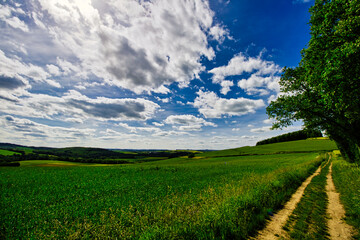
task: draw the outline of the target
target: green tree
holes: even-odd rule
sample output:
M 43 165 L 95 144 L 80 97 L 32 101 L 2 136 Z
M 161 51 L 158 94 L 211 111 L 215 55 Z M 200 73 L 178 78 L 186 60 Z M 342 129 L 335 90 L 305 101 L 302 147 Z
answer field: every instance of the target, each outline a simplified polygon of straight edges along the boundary
M 344 157 L 351 161 L 360 161 L 359 147 L 360 143 L 360 0 L 316 0 L 314 6 L 310 8 L 311 17 L 310 21 L 311 31 L 311 38 L 306 49 L 302 50 L 302 59 L 297 68 L 285 68 L 280 83 L 283 95 L 269 105 L 266 111 L 271 118 L 275 118 L 274 128 L 280 128 L 291 125 L 293 121 L 302 120 L 307 128 L 313 128 L 326 131 L 328 135 L 336 141 Z

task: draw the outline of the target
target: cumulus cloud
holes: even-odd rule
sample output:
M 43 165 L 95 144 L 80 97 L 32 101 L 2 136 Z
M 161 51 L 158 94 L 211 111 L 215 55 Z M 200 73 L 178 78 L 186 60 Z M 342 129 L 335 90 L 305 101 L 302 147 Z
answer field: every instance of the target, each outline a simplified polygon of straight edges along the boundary
M 243 89 L 250 95 L 256 94 L 263 95 L 267 95 L 270 93 L 269 90 L 278 93 L 280 92 L 280 86 L 278 83 L 281 77 L 277 76 L 270 76 L 266 77 L 260 76 L 257 74 L 253 74 L 247 79 L 243 79 L 238 82 L 238 86 Z
M 120 99 L 112 99 L 103 97 L 93 98 L 89 98 L 76 91 L 72 90 L 61 97 L 51 96 L 43 94 L 29 94 L 19 99 L 19 101 L 15 103 L 9 102 L 0 106 L 0 110 L 9 114 L 14 114 L 29 117 L 33 117 L 51 119 L 61 119 L 74 122 L 74 118 L 80 122 L 87 119 L 108 120 L 116 120 L 120 121 L 125 120 L 146 120 L 152 117 L 155 112 L 159 107 L 159 105 L 151 101 L 139 98 L 133 99 L 128 98 Z
M 232 90 L 230 88 L 235 84 L 231 81 L 225 80 L 223 80 L 220 84 L 222 88 L 221 91 L 222 94 L 225 95 Z
M 0 49 L 0 70 L 3 75 L 8 76 L 19 79 L 26 79 L 30 80 L 34 82 L 43 82 L 55 87 L 60 87 L 59 83 L 49 78 L 52 76 L 43 68 L 39 66 L 32 64 L 27 64 L 21 61 L 18 56 L 10 57 L 6 56 L 6 54 Z
M 243 53 L 239 53 L 232 58 L 228 63 L 228 65 L 215 68 L 209 71 L 210 73 L 214 74 L 213 79 L 215 82 L 223 80 L 225 77 L 230 76 L 241 75 L 244 73 L 250 73 L 255 71 L 259 74 L 273 74 L 278 73 L 281 69 L 274 62 L 268 61 L 261 59 L 261 55 L 255 58 L 253 57 L 246 57 Z
M 23 137 L 25 138 L 30 137 L 30 139 L 39 138 L 43 139 L 48 138 L 59 138 L 63 139 L 66 138 L 71 139 L 71 138 L 75 139 L 81 137 L 93 136 L 95 130 L 91 129 L 80 129 L 59 127 L 55 127 L 37 123 L 28 119 L 18 118 L 9 115 L 3 116 L 0 120 L 0 125 L 5 128 L 7 132 L 11 132 L 19 137 Z
M 238 82 L 238 86 L 246 91 L 249 95 L 256 94 L 265 95 L 269 94 L 268 90 L 273 91 L 279 92 L 279 87 L 278 82 L 279 78 L 277 75 L 280 73 L 281 69 L 278 65 L 273 62 L 264 60 L 261 58 L 261 54 L 257 57 L 247 57 L 243 54 L 239 53 L 230 60 L 227 65 L 218 67 L 211 70 L 208 72 L 213 74 L 212 79 L 213 83 L 221 84 L 222 88 L 221 93 L 226 94 L 230 89 L 228 88 L 232 86 L 229 80 L 224 80 L 229 76 L 240 76 L 245 73 L 253 73 L 249 79 L 243 79 Z
M 219 118 L 224 115 L 233 116 L 239 116 L 251 113 L 254 113 L 256 109 L 260 108 L 265 106 L 264 101 L 260 99 L 258 100 L 249 99 L 241 97 L 239 98 L 235 98 L 227 99 L 218 97 L 215 92 L 205 92 L 201 90 L 196 94 L 198 95 L 192 104 L 194 107 L 198 108 L 199 112 L 206 118 Z
M 8 5 L 0 5 L 0 20 L 4 22 L 9 26 L 15 29 L 19 29 L 25 32 L 29 32 L 29 29 L 26 23 L 18 18 L 20 17 L 18 16 L 25 15 L 25 12 L 20 8 L 16 7 L 12 7 Z
M 63 76 L 78 77 L 85 79 L 96 77 L 107 84 L 114 85 L 139 93 L 145 91 L 151 91 L 165 93 L 169 92 L 166 86 L 176 82 L 182 87 L 187 86 L 192 79 L 199 77 L 199 73 L 206 69 L 201 62 L 202 57 L 212 60 L 215 55 L 214 51 L 208 43 L 209 39 L 221 42 L 230 35 L 223 25 L 213 22 L 214 14 L 207 1 L 198 0 L 180 1 L 175 0 L 135 1 L 126 0 L 122 1 L 60 0 L 35 0 L 26 3 L 26 6 L 13 7 L 6 3 L 0 7 L 0 20 L 5 22 L 10 26 L 24 31 L 41 33 L 41 38 L 31 41 L 48 50 L 52 47 L 57 48 L 44 54 L 40 47 L 25 46 L 31 56 L 42 56 L 42 65 L 35 66 L 20 60 L 23 69 L 32 68 L 32 71 L 22 71 L 24 76 L 37 80 L 45 81 L 52 76 Z M 15 39 L 20 44 L 24 40 L 17 35 L 7 32 L 9 38 Z M 16 16 L 21 15 L 27 15 L 26 23 Z
M 176 125 L 173 127 L 181 131 L 199 131 L 201 130 L 203 126 L 209 126 L 216 127 L 217 125 L 211 122 L 209 122 L 201 118 L 198 118 L 192 115 L 169 115 L 164 121 L 164 123 L 172 125 Z

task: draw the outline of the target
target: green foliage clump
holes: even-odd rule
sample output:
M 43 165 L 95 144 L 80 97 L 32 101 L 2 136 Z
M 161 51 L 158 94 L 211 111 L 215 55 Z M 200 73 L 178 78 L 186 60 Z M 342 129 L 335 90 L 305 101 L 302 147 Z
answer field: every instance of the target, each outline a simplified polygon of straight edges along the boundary
M 289 133 L 284 134 L 274 137 L 260 141 L 256 143 L 256 146 L 261 145 L 273 143 L 282 142 L 292 141 L 299 140 L 303 140 L 309 138 L 323 137 L 321 131 L 317 130 L 311 130 L 303 129 L 305 130 L 301 130 Z
M 271 102 L 267 109 L 268 116 L 275 119 L 274 128 L 280 128 L 291 125 L 293 121 L 302 120 L 307 128 L 323 130 L 336 142 L 345 159 L 351 162 L 360 162 L 360 44 L 360 0 L 316 0 L 314 6 L 310 8 L 311 17 L 310 21 L 311 31 L 311 38 L 306 49 L 302 50 L 302 59 L 297 68 L 285 68 L 280 81 L 281 90 L 284 94 L 275 101 Z

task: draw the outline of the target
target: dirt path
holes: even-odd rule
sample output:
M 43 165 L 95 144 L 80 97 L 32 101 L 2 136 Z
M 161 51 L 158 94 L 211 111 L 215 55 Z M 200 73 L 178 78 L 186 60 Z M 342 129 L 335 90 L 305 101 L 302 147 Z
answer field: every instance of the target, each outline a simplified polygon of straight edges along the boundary
M 329 201 L 327 212 L 329 216 L 328 225 L 329 229 L 330 239 L 335 240 L 341 239 L 345 240 L 348 239 L 352 239 L 352 235 L 354 234 L 354 229 L 350 225 L 346 224 L 343 219 L 345 216 L 345 211 L 343 206 L 340 201 L 339 195 L 336 191 L 332 176 L 332 162 L 327 177 L 327 184 L 326 189 Z
M 313 177 L 314 177 L 320 173 L 322 168 L 320 166 L 313 175 L 307 178 L 292 196 L 290 200 L 285 204 L 284 208 L 274 215 L 274 216 L 268 223 L 265 229 L 261 230 L 258 234 L 254 239 L 259 239 L 268 240 L 277 239 L 281 236 L 285 236 L 286 232 L 282 228 L 285 224 L 291 214 L 294 210 L 301 199 L 303 195 L 306 188 L 311 181 Z

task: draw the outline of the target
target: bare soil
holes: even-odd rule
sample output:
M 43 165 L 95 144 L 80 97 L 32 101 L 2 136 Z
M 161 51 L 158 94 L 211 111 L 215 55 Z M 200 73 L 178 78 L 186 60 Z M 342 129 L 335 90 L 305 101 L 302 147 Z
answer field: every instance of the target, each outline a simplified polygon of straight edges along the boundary
M 327 210 L 327 214 L 329 217 L 328 223 L 330 238 L 332 240 L 351 240 L 355 232 L 354 228 L 346 223 L 344 220 L 345 215 L 345 211 L 343 206 L 340 201 L 339 193 L 337 192 L 333 181 L 332 174 L 332 163 L 331 163 L 327 177 L 327 181 L 326 190 L 328 197 L 329 202 Z M 321 172 L 322 168 L 320 166 L 316 172 L 306 179 L 296 192 L 292 195 L 291 199 L 287 202 L 283 209 L 276 214 L 268 223 L 264 229 L 260 231 L 254 239 L 272 240 L 281 239 L 288 239 L 289 237 L 286 231 L 281 228 L 283 227 L 301 199 L 304 193 L 305 188 L 306 188 L 313 178 Z
M 326 189 L 328 196 L 329 202 L 328 206 L 327 213 L 329 217 L 328 224 L 329 229 L 330 239 L 337 240 L 344 239 L 342 240 L 351 239 L 355 232 L 354 229 L 343 220 L 345 216 L 345 211 L 343 206 L 340 201 L 339 193 L 337 192 L 333 181 L 332 174 L 332 162 L 327 177 L 327 184 Z
M 284 208 L 274 215 L 263 230 L 262 229 L 254 239 L 273 240 L 277 239 L 281 236 L 286 237 L 286 232 L 281 228 L 283 227 L 301 199 L 303 195 L 306 188 L 311 181 L 313 177 L 314 177 L 320 173 L 322 168 L 320 166 L 313 175 L 307 178 L 292 196 L 290 200 L 285 204 Z

